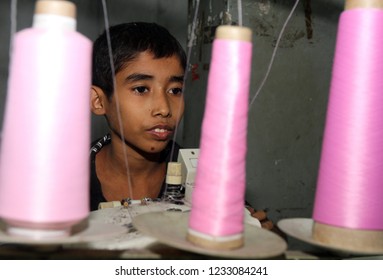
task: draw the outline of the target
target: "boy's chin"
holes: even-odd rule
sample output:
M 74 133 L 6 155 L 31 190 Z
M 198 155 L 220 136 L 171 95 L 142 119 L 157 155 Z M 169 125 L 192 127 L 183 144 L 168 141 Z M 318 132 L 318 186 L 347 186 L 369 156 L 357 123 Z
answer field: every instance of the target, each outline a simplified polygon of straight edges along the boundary
M 164 141 L 158 142 L 156 141 L 155 143 L 151 143 L 147 149 L 144 150 L 148 153 L 160 153 L 165 149 L 169 142 L 170 141 Z

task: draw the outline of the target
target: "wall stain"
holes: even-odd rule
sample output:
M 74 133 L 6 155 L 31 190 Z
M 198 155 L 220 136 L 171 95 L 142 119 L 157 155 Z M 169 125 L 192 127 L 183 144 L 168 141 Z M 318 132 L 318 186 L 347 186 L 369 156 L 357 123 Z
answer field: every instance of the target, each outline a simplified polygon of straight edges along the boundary
M 197 63 L 193 64 L 191 66 L 191 71 L 192 81 L 195 81 L 200 79 L 200 76 L 198 72 L 199 64 Z
M 304 4 L 305 19 L 306 29 L 307 39 L 312 39 L 313 37 L 313 32 L 312 19 L 311 14 L 312 16 L 311 1 L 312 0 L 304 0 L 303 4 Z
M 272 23 L 268 22 L 266 19 L 262 18 L 258 19 L 259 18 L 250 18 L 250 24 L 252 27 L 253 31 L 256 36 L 269 37 L 271 37 L 272 36 L 274 31 L 274 27 Z
M 293 30 L 289 32 L 286 32 L 282 38 L 279 44 L 279 48 L 293 48 L 296 41 L 297 41 L 305 37 L 305 32 L 301 30 Z M 272 44 L 274 48 L 275 44 L 276 46 L 277 39 L 275 39 Z
M 257 15 L 249 17 L 250 24 L 253 28 L 253 31 L 256 36 L 268 38 L 272 46 L 275 47 L 280 30 L 281 27 L 275 25 L 276 22 L 280 22 L 280 14 L 274 9 L 270 2 L 271 1 L 262 0 L 257 6 L 253 6 L 256 11 L 258 11 Z M 311 17 L 311 7 L 310 0 L 303 0 L 307 2 L 305 5 L 305 18 L 306 24 L 305 28 L 298 28 L 293 25 L 289 25 L 285 31 L 279 43 L 279 48 L 293 48 L 298 41 L 305 38 L 306 35 L 311 38 L 312 38 L 313 33 Z

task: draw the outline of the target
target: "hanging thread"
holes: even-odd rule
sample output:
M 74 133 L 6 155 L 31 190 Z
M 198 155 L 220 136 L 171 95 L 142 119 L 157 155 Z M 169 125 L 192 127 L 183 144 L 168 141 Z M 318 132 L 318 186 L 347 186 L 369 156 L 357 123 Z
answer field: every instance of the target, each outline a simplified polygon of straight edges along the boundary
M 6 221 L 9 233 L 36 238 L 63 236 L 70 234 L 70 227 L 86 218 L 89 212 L 89 157 L 90 125 L 89 92 L 91 81 L 91 60 L 92 42 L 76 31 L 76 6 L 68 1 L 40 1 L 36 2 L 33 27 L 15 33 L 10 68 L 0 163 L 0 217 Z
M 213 44 L 211 64 L 211 69 L 209 73 L 205 112 L 203 120 L 200 147 L 200 154 L 197 169 L 195 187 L 192 196 L 192 206 L 189 223 L 188 240 L 198 245 L 219 249 L 233 249 L 243 245 L 243 228 L 244 198 L 246 183 L 246 171 L 245 162 L 247 146 L 247 124 L 249 89 L 252 53 L 251 30 L 245 27 L 231 26 L 219 26 Z
M 333 226 L 352 229 L 371 230 L 383 230 L 383 184 L 383 79 L 383 10 L 374 8 L 356 8 L 344 11 L 341 15 L 338 30 L 329 102 L 315 201 L 313 219 L 317 222 Z
M 11 1 L 10 14 L 10 41 L 9 54 L 10 59 L 12 55 L 13 38 L 17 31 L 17 0 L 13 0 Z
M 241 0 L 237 0 L 238 16 L 238 25 L 241 26 L 243 25 L 243 17 L 242 6 L 242 2 Z
M 191 54 L 193 47 L 194 41 L 196 36 L 195 32 L 197 24 L 198 19 L 198 15 L 200 3 L 200 0 L 196 0 L 195 3 L 195 8 L 193 17 L 192 26 L 190 32 L 190 37 L 187 46 L 187 50 L 186 67 L 183 81 L 183 85 L 182 92 L 185 93 L 186 87 L 186 82 L 188 75 L 190 71 L 189 66 L 190 64 Z M 173 138 L 173 143 L 170 154 L 170 159 L 172 159 L 174 154 L 177 134 L 178 132 L 179 124 L 177 123 L 175 127 Z M 177 112 L 177 115 L 181 114 L 180 113 L 180 108 Z M 181 100 L 178 102 L 182 102 Z
M 112 78 L 113 80 L 113 91 L 114 93 L 117 87 L 116 84 L 116 74 L 113 56 L 113 50 L 111 42 L 110 31 L 110 27 L 107 7 L 106 0 L 102 0 L 102 6 L 104 18 L 105 32 L 107 40 L 109 60 Z M 128 188 L 129 197 L 133 196 L 132 184 L 130 171 L 128 158 L 127 155 L 127 148 L 123 138 L 121 138 L 121 144 L 124 155 L 124 160 L 125 168 L 128 180 L 127 184 Z M 120 106 L 119 96 L 118 94 L 114 94 L 118 124 L 120 135 L 125 135 L 124 132 L 122 117 Z
M 250 109 L 253 104 L 255 100 L 258 96 L 263 88 L 268 78 L 277 52 L 280 42 L 285 30 L 287 25 L 296 9 L 299 3 L 299 0 L 296 0 L 296 1 L 293 7 L 284 23 L 280 32 L 277 39 L 276 44 L 273 51 L 267 70 L 264 77 L 261 82 L 261 83 L 256 92 L 250 103 Z

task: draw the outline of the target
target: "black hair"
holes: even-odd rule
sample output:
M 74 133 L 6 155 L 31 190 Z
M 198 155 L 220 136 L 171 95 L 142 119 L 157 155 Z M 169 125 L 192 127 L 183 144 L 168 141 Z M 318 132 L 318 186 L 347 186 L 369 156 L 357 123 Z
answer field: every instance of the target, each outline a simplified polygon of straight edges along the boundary
M 137 57 L 138 54 L 145 51 L 149 51 L 153 54 L 155 58 L 159 58 L 170 57 L 174 55 L 178 56 L 182 67 L 186 69 L 186 55 L 184 50 L 176 38 L 170 34 L 167 29 L 155 23 L 141 22 L 134 22 L 130 23 L 124 23 L 109 27 L 110 38 L 115 74 L 122 70 L 128 62 Z M 109 98 L 113 93 L 113 76 L 109 54 L 107 35 L 105 30 L 95 41 L 93 45 L 92 72 L 92 84 L 101 88 Z

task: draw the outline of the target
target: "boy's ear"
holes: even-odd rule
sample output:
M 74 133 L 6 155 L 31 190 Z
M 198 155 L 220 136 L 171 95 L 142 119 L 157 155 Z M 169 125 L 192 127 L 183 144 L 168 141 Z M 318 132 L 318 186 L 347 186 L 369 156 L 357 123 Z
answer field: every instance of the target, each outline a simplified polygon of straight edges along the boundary
M 106 100 L 106 97 L 103 90 L 100 88 L 96 86 L 92 86 L 91 89 L 91 93 L 90 102 L 91 110 L 94 114 L 99 115 L 103 115 L 106 113 L 105 108 L 106 108 L 105 104 Z

